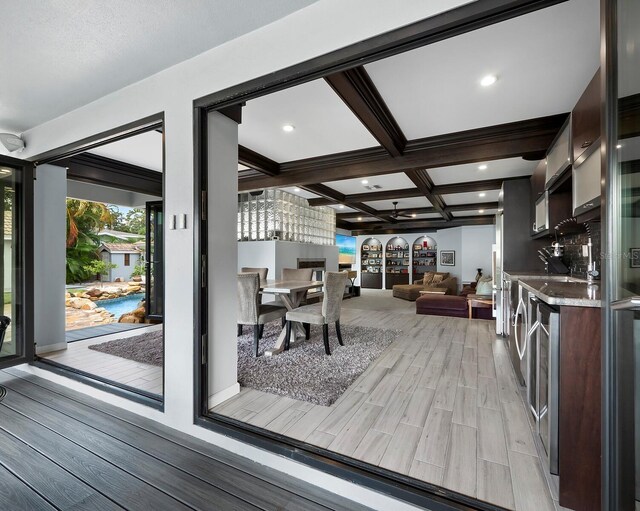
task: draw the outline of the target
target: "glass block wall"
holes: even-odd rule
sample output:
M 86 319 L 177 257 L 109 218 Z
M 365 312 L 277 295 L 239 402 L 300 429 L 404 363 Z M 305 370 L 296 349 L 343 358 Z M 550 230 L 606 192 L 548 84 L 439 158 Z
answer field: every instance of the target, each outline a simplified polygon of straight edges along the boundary
M 238 194 L 238 241 L 248 241 L 271 240 L 276 238 L 281 240 L 326 245 L 335 245 L 336 218 L 334 209 L 329 207 L 311 207 L 304 198 L 276 189 L 262 191 L 264 192 L 256 197 L 248 193 Z

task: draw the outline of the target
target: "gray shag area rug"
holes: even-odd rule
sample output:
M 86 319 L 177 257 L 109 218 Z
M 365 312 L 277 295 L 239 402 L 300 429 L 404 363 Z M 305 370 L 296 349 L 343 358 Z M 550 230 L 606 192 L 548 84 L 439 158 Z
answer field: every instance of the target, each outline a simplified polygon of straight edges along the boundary
M 299 341 L 292 345 L 289 351 L 270 357 L 263 356 L 265 350 L 274 347 L 281 330 L 280 320 L 265 325 L 263 337 L 259 342 L 259 358 L 253 357 L 253 328 L 244 326 L 244 335 L 238 337 L 238 380 L 241 386 L 330 407 L 367 368 L 398 336 L 401 331 L 346 325 L 340 325 L 345 346 L 339 346 L 333 324 L 329 328 L 332 356 L 325 355 L 321 326 L 312 325 L 310 340 Z M 158 330 L 118 340 L 92 345 L 89 349 L 152 365 L 162 366 L 163 360 L 162 330 Z
M 310 340 L 299 341 L 292 345 L 290 350 L 271 357 L 264 356 L 264 351 L 274 346 L 281 329 L 280 321 L 265 324 L 264 333 L 259 345 L 259 358 L 253 357 L 253 331 L 251 327 L 245 327 L 243 336 L 238 337 L 238 380 L 241 386 L 330 407 L 367 368 L 398 336 L 400 331 L 345 325 L 340 325 L 345 346 L 339 346 L 333 325 L 329 326 L 331 357 L 325 354 L 321 326 L 312 325 Z
M 161 329 L 126 338 L 115 340 L 89 346 L 89 349 L 152 365 L 159 366 L 163 366 L 163 333 Z

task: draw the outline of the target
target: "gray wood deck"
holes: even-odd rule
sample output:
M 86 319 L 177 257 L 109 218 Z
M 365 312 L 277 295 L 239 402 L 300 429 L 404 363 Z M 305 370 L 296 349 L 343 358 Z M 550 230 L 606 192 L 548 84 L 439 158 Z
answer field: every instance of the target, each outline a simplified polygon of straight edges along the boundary
M 10 510 L 162 510 L 328 510 L 361 510 L 365 508 L 348 500 L 286 476 L 238 456 L 116 407 L 15 369 L 0 371 L 0 383 L 8 389 L 8 394 L 0 404 L 0 508 Z

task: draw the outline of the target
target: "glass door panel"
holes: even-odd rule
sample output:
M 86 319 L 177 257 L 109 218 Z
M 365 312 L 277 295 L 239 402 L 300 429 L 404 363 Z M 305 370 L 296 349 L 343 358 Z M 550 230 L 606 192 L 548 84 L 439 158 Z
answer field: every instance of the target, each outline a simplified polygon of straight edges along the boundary
M 609 103 L 610 111 L 617 115 L 607 136 L 609 156 L 606 178 L 609 186 L 606 201 L 608 208 L 607 228 L 613 244 L 607 251 L 610 273 L 607 281 L 610 287 L 605 305 L 610 307 L 610 324 L 607 328 L 609 353 L 614 353 L 613 377 L 606 381 L 615 387 L 614 399 L 608 410 L 615 418 L 605 423 L 612 424 L 611 461 L 606 450 L 604 459 L 608 461 L 605 483 L 605 501 L 607 509 L 626 510 L 640 509 L 640 311 L 640 221 L 640 2 L 636 0 L 612 0 L 607 6 L 607 15 L 613 22 L 617 40 L 616 50 L 608 63 L 611 75 L 607 77 L 611 92 Z
M 164 224 L 163 205 L 163 201 L 154 201 L 146 204 L 146 295 L 146 317 L 155 320 L 162 320 L 164 313 L 164 255 L 163 232 Z
M 23 323 L 21 315 L 24 308 L 24 295 L 22 286 L 23 276 L 23 265 L 22 188 L 23 169 L 21 162 L 15 164 L 16 160 L 0 157 L 0 195 L 3 201 L 1 224 L 3 228 L 3 244 L 0 253 L 0 286 L 2 290 L 2 303 L 3 307 L 0 313 L 0 367 L 6 367 L 15 363 L 20 363 L 24 362 L 25 349 L 22 331 Z

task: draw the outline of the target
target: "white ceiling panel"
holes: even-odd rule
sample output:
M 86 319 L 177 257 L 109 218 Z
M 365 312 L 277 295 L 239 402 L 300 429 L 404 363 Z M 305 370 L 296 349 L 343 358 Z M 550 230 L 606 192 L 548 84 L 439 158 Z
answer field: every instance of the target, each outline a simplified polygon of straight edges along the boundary
M 472 192 L 453 194 L 443 195 L 442 198 L 446 205 L 456 205 L 471 204 L 481 202 L 497 202 L 500 190 L 488 190 L 490 191 L 476 192 Z M 526 197 L 527 202 L 530 197 Z M 485 194 L 482 197 L 481 194 Z
M 354 213 L 358 211 L 354 209 L 343 205 L 332 204 L 329 206 L 335 209 L 337 213 Z
M 521 158 L 510 158 L 507 159 L 446 167 L 434 169 L 429 169 L 428 173 L 435 185 L 441 185 L 473 181 L 477 181 L 524 176 L 530 176 L 536 168 L 538 162 L 527 161 Z M 479 167 L 485 165 L 486 169 L 480 171 Z
M 369 190 L 366 186 L 378 185 L 382 187 L 379 191 L 411 188 L 415 188 L 415 184 L 403 173 L 396 173 L 394 174 L 383 175 L 363 178 L 342 180 L 324 183 L 326 185 L 345 195 L 371 192 L 379 190 Z M 366 179 L 367 185 L 361 182 Z
M 18 2 L 2 2 L 2 30 L 0 34 L 0 68 L 2 72 L 2 100 L 0 104 L 0 119 L 4 129 L 21 132 L 74 109 L 274 21 L 311 4 L 313 0 L 247 0 L 232 2 L 225 0 L 190 0 L 179 2 L 172 0 L 109 0 L 58 0 L 51 2 L 36 0 L 22 0 Z
M 163 170 L 163 134 L 156 131 L 150 131 L 120 140 L 92 149 L 87 152 L 94 154 L 160 172 Z
M 416 217 L 412 217 L 418 220 L 423 219 L 442 219 L 442 216 L 438 213 L 430 213 L 426 214 L 417 214 Z
M 289 187 L 280 189 L 291 194 L 308 199 L 313 198 L 319 198 L 320 196 L 316 194 L 306 191 L 306 190 L 294 187 Z
M 249 167 L 248 167 L 239 163 L 238 164 L 238 168 L 239 172 L 241 170 L 247 170 L 251 168 Z
M 394 207 L 392 203 L 397 200 L 398 204 L 396 209 L 403 210 L 413 208 L 423 208 L 432 206 L 430 202 L 424 197 L 415 197 L 411 198 L 397 199 L 365 202 L 364 204 L 369 206 L 377 210 L 390 210 Z
M 239 143 L 278 162 L 284 162 L 379 145 L 349 109 L 324 80 L 317 80 L 249 101 L 243 109 L 243 118 L 239 128 Z M 289 133 L 282 130 L 283 125 L 293 125 L 295 129 Z
M 497 209 L 486 209 L 481 213 L 477 210 L 466 211 L 458 212 L 454 212 L 452 213 L 454 217 L 464 217 L 473 216 L 490 215 L 494 215 L 497 213 Z
M 362 217 L 358 217 L 355 219 L 350 220 L 353 222 L 380 222 L 380 219 L 373 217 L 363 216 Z
M 599 66 L 600 33 L 599 28 L 599 0 L 571 0 L 566 2 L 477 30 L 365 66 L 377 87 L 408 139 L 414 139 L 570 111 Z M 487 74 L 495 74 L 499 79 L 491 87 L 482 87 L 478 81 Z

